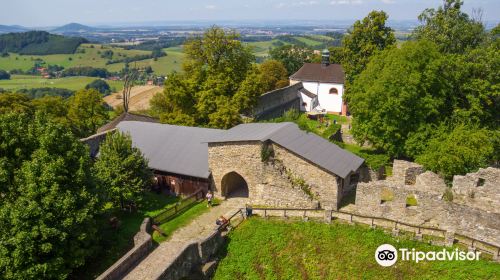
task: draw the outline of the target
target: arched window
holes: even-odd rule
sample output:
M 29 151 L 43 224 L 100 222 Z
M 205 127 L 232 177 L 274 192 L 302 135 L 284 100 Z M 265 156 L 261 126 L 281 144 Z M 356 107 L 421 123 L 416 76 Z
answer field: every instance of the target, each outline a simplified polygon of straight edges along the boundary
M 329 92 L 329 94 L 338 94 L 338 90 L 335 88 L 331 88 Z

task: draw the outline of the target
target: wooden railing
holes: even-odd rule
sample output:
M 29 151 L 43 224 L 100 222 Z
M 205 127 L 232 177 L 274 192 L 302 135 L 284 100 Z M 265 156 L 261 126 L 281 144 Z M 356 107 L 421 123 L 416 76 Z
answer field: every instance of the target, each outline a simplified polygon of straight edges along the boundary
M 244 220 L 246 218 L 244 213 L 245 209 L 239 209 L 234 213 L 228 218 L 227 217 L 228 222 L 219 226 L 218 226 L 217 230 L 220 231 L 224 230 L 225 229 L 229 226 L 230 226 L 233 228 L 235 228 L 241 224 Z M 233 221 L 239 216 L 241 216 L 241 219 L 237 221 L 237 224 L 233 223 Z
M 280 208 L 266 208 L 256 207 L 252 209 L 254 213 L 259 212 L 263 212 L 263 217 L 273 216 L 272 213 L 278 212 L 282 213 L 281 217 L 288 217 L 288 214 L 300 212 L 300 214 L 294 216 L 302 216 L 304 219 L 309 217 L 308 213 L 316 213 L 323 212 L 324 217 L 328 216 L 330 220 L 335 217 L 338 219 L 342 219 L 352 223 L 358 222 L 359 223 L 369 224 L 371 226 L 379 226 L 387 228 L 390 227 L 376 222 L 377 221 L 382 221 L 393 225 L 389 228 L 396 229 L 400 229 L 403 226 L 413 229 L 416 234 L 422 234 L 425 230 L 427 235 L 442 237 L 446 238 L 447 231 L 439 228 L 411 224 L 387 218 L 364 215 L 356 214 L 349 212 L 335 210 L 315 209 Z M 492 256 L 494 260 L 500 260 L 500 246 L 470 237 L 462 234 L 454 233 L 450 234 L 450 239 L 453 238 L 452 242 L 467 246 L 470 250 L 477 250 Z M 347 217 L 341 217 L 341 215 L 345 215 Z M 359 220 L 361 219 L 366 219 L 367 221 Z M 355 221 L 352 219 L 354 218 L 358 219 Z M 318 217 L 318 215 L 313 216 Z
M 203 190 L 201 189 L 183 199 L 179 201 L 173 206 L 152 217 L 152 222 L 156 225 L 164 223 L 170 220 L 175 217 L 178 213 L 184 210 L 188 207 L 192 205 L 194 203 L 202 199 L 203 199 Z

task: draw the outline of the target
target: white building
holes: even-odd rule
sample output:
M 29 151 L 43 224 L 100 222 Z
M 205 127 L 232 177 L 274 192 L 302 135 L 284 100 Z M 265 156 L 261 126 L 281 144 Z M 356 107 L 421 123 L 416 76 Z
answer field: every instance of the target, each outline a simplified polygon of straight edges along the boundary
M 306 63 L 295 73 L 290 78 L 290 85 L 302 82 L 304 88 L 300 90 L 301 106 L 301 110 L 308 112 L 313 110 L 324 111 L 333 114 L 347 115 L 347 106 L 343 101 L 345 75 L 342 66 L 338 64 L 329 64 L 329 51 L 325 49 L 322 53 L 322 63 Z

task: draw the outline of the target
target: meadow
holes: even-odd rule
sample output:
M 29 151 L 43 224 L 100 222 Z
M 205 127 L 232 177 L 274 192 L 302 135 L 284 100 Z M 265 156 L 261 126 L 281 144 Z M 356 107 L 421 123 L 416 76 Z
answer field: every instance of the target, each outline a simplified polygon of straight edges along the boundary
M 270 219 L 250 218 L 229 234 L 229 242 L 220 254 L 221 259 L 213 279 L 373 279 L 497 279 L 500 274 L 500 264 L 486 260 L 472 261 L 423 261 L 418 263 L 407 261 L 399 261 L 391 267 L 382 267 L 377 264 L 374 257 L 375 250 L 380 244 L 391 244 L 397 248 L 412 248 L 423 251 L 438 251 L 444 248 L 411 240 L 403 236 L 395 238 L 381 230 L 358 225 L 352 225 L 334 222 L 331 225 L 312 221 L 306 222 L 296 222 Z M 455 248 L 446 248 L 451 251 Z
M 41 88 L 45 87 L 56 88 L 64 88 L 72 90 L 77 90 L 84 89 L 86 85 L 98 78 L 92 77 L 67 77 L 55 79 L 46 79 L 39 76 L 21 75 L 12 75 L 10 80 L 0 80 L 0 88 L 1 88 L 7 91 L 12 91 L 14 92 L 20 89 Z M 107 81 L 111 88 L 120 91 L 123 87 L 123 81 Z
M 74 54 L 35 55 L 21 55 L 14 53 L 10 53 L 8 57 L 0 57 L 0 69 L 7 70 L 20 69 L 25 71 L 33 67 L 37 59 L 41 59 L 48 64 L 53 65 L 59 65 L 66 68 L 84 66 L 90 66 L 100 68 L 104 68 L 114 72 L 120 71 L 126 65 L 123 63 L 118 63 L 106 65 L 106 62 L 110 59 L 101 57 L 104 52 L 108 50 L 114 51 L 112 58 L 114 60 L 126 57 L 132 57 L 136 55 L 147 55 L 152 53 L 150 51 L 136 50 L 127 50 L 117 46 L 94 44 L 82 44 Z M 153 58 L 130 63 L 131 66 L 136 65 L 139 67 L 151 66 L 156 73 L 161 75 L 165 75 L 174 70 L 179 70 L 182 63 L 183 55 L 181 46 L 163 49 L 167 56 L 158 58 L 155 62 Z

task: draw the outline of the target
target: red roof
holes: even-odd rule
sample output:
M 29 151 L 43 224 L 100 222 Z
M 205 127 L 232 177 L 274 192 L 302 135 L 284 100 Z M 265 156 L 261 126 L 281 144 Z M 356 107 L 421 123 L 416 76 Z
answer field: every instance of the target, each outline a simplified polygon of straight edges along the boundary
M 299 70 L 290 77 L 290 79 L 299 81 L 308 82 L 314 82 L 333 83 L 344 84 L 345 80 L 345 74 L 343 68 L 340 64 L 330 64 L 326 66 L 318 63 L 305 63 Z

